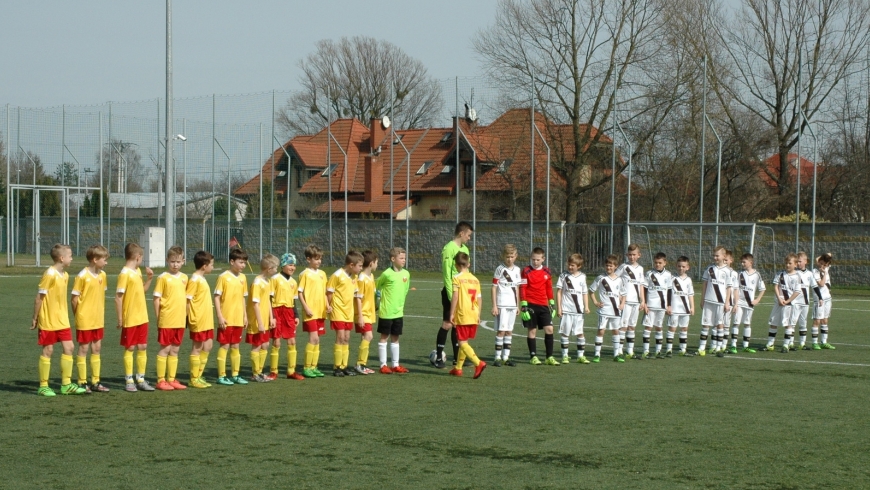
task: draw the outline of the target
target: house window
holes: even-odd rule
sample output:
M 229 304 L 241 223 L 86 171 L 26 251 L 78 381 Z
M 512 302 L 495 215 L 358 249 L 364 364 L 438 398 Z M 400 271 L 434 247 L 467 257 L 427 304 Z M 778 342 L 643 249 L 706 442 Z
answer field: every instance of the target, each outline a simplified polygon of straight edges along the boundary
M 302 187 L 303 183 L 303 170 L 301 166 L 297 166 L 296 168 L 295 166 L 295 173 L 296 189 L 298 189 Z
M 338 164 L 329 164 L 329 166 L 323 171 L 321 175 L 324 177 L 329 177 L 334 171 L 338 166 Z
M 428 170 L 434 163 L 434 161 L 425 161 L 421 167 L 416 171 L 416 175 L 421 175 L 426 174 Z
M 462 173 L 462 182 L 463 188 L 472 188 L 474 185 L 474 169 L 472 164 L 468 163 L 464 163 L 461 165 Z

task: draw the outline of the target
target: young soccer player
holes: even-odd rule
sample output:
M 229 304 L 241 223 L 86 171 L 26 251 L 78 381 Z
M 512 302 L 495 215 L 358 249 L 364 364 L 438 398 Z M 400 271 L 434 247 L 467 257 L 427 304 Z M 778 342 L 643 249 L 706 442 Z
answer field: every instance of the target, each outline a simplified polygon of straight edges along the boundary
M 303 330 L 308 333 L 309 337 L 306 347 L 303 376 L 307 378 L 324 377 L 323 373 L 317 369 L 320 351 L 320 336 L 325 335 L 325 319 L 329 309 L 326 300 L 326 292 L 327 278 L 325 273 L 319 269 L 322 259 L 322 250 L 314 244 L 307 246 L 304 253 L 308 267 L 300 275 L 298 289 L 298 298 L 304 311 L 303 322 Z
M 270 279 L 270 290 L 272 301 L 272 309 L 276 327 L 271 330 L 272 346 L 270 352 L 270 373 L 266 376 L 273 380 L 277 378 L 280 352 L 282 339 L 287 340 L 287 369 L 286 374 L 288 379 L 304 380 L 303 376 L 296 372 L 297 351 L 296 346 L 296 332 L 299 322 L 299 316 L 295 309 L 295 301 L 298 286 L 293 277 L 296 267 L 296 256 L 291 253 L 284 253 L 280 261 L 281 270 Z
M 218 384 L 228 386 L 236 384 L 245 385 L 249 383 L 239 375 L 241 359 L 239 347 L 243 331 L 248 325 L 250 320 L 247 315 L 246 298 L 248 294 L 247 279 L 243 272 L 246 265 L 248 257 L 247 253 L 237 247 L 229 252 L 229 269 L 219 276 L 216 283 L 214 293 L 214 305 L 218 321 L 218 342 L 220 346 L 217 354 Z M 231 359 L 231 376 L 227 376 L 226 362 L 228 351 Z
M 794 347 L 794 337 L 792 340 L 792 346 L 793 350 L 813 350 L 806 345 L 807 327 L 807 319 L 809 314 L 810 294 L 810 290 L 817 287 L 813 272 L 807 269 L 808 257 L 806 253 L 802 251 L 798 253 L 798 261 L 796 271 L 801 280 L 800 289 L 801 294 L 797 297 L 793 303 L 793 317 L 798 331 L 799 343 L 796 349 Z
M 733 324 L 731 334 L 731 344 L 728 353 L 737 354 L 737 341 L 740 325 L 743 324 L 743 340 L 741 352 L 750 353 L 756 353 L 755 349 L 749 347 L 751 336 L 751 322 L 755 306 L 761 301 L 766 289 L 765 284 L 759 273 L 754 268 L 754 258 L 752 254 L 746 253 L 741 256 L 741 265 L 743 269 L 738 275 L 735 290 L 738 297 L 736 310 L 733 314 Z
M 158 341 L 161 346 L 156 359 L 157 382 L 156 389 L 164 391 L 183 390 L 188 388 L 176 379 L 178 363 L 178 353 L 183 337 L 186 321 L 186 314 L 187 304 L 186 295 L 188 276 L 179 270 L 185 262 L 182 247 L 174 246 L 168 250 L 167 255 L 168 270 L 159 275 L 153 293 L 155 314 L 158 320 Z
M 508 244 L 503 247 L 502 255 L 503 263 L 496 268 L 493 279 L 492 294 L 492 313 L 496 320 L 495 359 L 493 366 L 499 367 L 503 364 L 512 367 L 516 365 L 510 358 L 510 353 L 512 342 L 512 334 L 520 301 L 519 294 L 519 287 L 521 283 L 521 269 L 515 265 L 517 250 L 513 244 Z
M 828 320 L 831 310 L 832 297 L 830 291 L 831 284 L 830 279 L 830 268 L 832 261 L 832 255 L 829 253 L 825 253 L 816 258 L 816 268 L 813 269 L 813 274 L 816 285 L 814 291 L 817 297 L 814 308 L 813 325 L 813 350 L 830 349 L 836 349 L 833 345 L 828 342 Z
M 721 341 L 723 353 L 736 353 L 736 334 L 732 325 L 732 321 L 734 313 L 737 308 L 739 291 L 738 287 L 739 275 L 737 271 L 733 268 L 733 251 L 726 249 L 725 254 L 725 262 L 729 272 L 729 281 L 731 285 L 731 293 L 729 294 L 727 302 L 730 308 L 725 311 L 724 316 L 725 335 Z M 729 337 L 735 346 L 734 349 L 728 349 L 728 343 Z
M 701 357 L 706 355 L 706 346 L 708 335 L 713 329 L 712 352 L 719 356 L 724 356 L 725 344 L 725 337 L 724 316 L 726 311 L 730 310 L 729 297 L 732 293 L 730 278 L 730 271 L 725 262 L 726 250 L 722 245 L 715 247 L 713 254 L 713 263 L 706 268 L 702 276 L 703 282 L 704 299 L 701 322 L 702 326 L 698 353 Z
M 75 277 L 71 298 L 71 306 L 75 316 L 77 341 L 79 345 L 76 361 L 78 372 L 78 384 L 89 392 L 108 392 L 109 389 L 100 383 L 101 363 L 101 341 L 104 335 L 105 293 L 107 289 L 107 277 L 104 271 L 108 258 L 108 252 L 106 248 L 100 245 L 93 245 L 86 250 L 88 265 Z M 87 385 L 87 356 L 90 348 L 91 354 L 91 385 Z
M 585 356 L 584 314 L 589 311 L 588 300 L 588 291 L 585 274 L 581 272 L 584 260 L 581 254 L 575 253 L 568 257 L 566 268 L 567 272 L 562 273 L 557 282 L 557 313 L 561 319 L 559 328 L 561 339 L 562 363 L 570 363 L 569 353 L 570 337 L 575 336 L 577 344 L 577 362 L 583 364 L 589 363 Z
M 145 292 L 150 286 L 153 276 L 153 271 L 146 266 L 145 271 L 148 280 L 143 282 L 141 272 L 139 268 L 143 258 L 143 248 L 136 243 L 128 243 L 125 247 L 125 265 L 120 272 L 117 282 L 115 301 L 118 320 L 117 328 L 121 330 L 121 346 L 125 348 L 124 358 L 125 382 L 125 390 L 130 392 L 155 390 L 145 379 L 147 360 L 148 319 Z M 133 360 L 133 354 L 136 350 L 136 376 L 134 381 Z
M 204 251 L 198 251 L 194 256 L 193 260 L 196 270 L 190 277 L 186 288 L 187 308 L 187 322 L 193 344 L 189 360 L 190 366 L 190 386 L 199 389 L 208 388 L 212 385 L 204 380 L 203 373 L 207 365 L 209 354 L 213 344 L 214 330 L 213 308 L 211 290 L 205 278 L 214 268 L 214 258 L 211 253 Z
M 620 330 L 620 342 L 626 345 L 624 355 L 626 359 L 642 359 L 634 354 L 635 331 L 640 311 L 646 310 L 646 299 L 644 295 L 644 268 L 637 262 L 640 258 L 640 247 L 636 244 L 629 244 L 625 256 L 627 261 L 620 265 L 616 271 L 617 275 L 623 277 L 625 283 L 626 297 L 625 307 L 622 311 L 622 326 Z
M 673 339 L 677 328 L 680 328 L 679 337 L 680 356 L 694 356 L 687 349 L 688 327 L 690 318 L 695 312 L 695 307 L 693 283 L 688 274 L 690 267 L 690 260 L 684 256 L 680 256 L 677 260 L 676 265 L 678 275 L 673 278 L 673 299 L 671 303 L 671 313 L 669 321 L 669 329 L 667 335 L 667 347 L 665 357 L 668 358 L 672 357 L 672 351 Z
M 61 393 L 65 395 L 86 394 L 86 389 L 71 381 L 74 349 L 68 315 L 67 297 L 68 274 L 63 270 L 70 265 L 72 260 L 71 248 L 67 245 L 55 244 L 50 253 L 54 264 L 46 270 L 40 281 L 34 304 L 34 314 L 31 325 L 31 330 L 38 329 L 38 344 L 43 347 L 38 366 L 40 387 L 37 391 L 38 395 L 50 397 L 57 395 L 48 385 L 54 343 L 61 343 L 63 352 L 61 358 L 61 374 L 62 380 Z
M 267 253 L 262 258 L 260 264 L 261 273 L 255 277 L 251 284 L 249 293 L 247 297 L 247 316 L 248 320 L 246 336 L 246 343 L 251 344 L 252 380 L 256 382 L 268 382 L 273 380 L 262 374 L 268 352 L 270 332 L 275 326 L 270 299 L 270 278 L 275 274 L 278 264 L 278 259 L 273 255 Z
M 399 247 L 395 247 L 390 250 L 391 267 L 384 271 L 378 278 L 376 284 L 376 289 L 380 294 L 379 318 L 377 331 L 380 335 L 378 347 L 381 374 L 405 374 L 409 371 L 400 364 L 400 352 L 399 337 L 403 332 L 403 320 L 405 300 L 410 289 L 410 273 L 404 268 L 406 261 L 406 253 L 404 249 Z M 387 366 L 387 342 L 389 338 L 392 361 L 392 367 Z
M 354 303 L 360 305 L 361 309 L 355 312 L 357 318 L 362 318 L 362 324 L 357 323 L 354 330 L 361 335 L 361 340 L 358 353 L 358 358 L 355 368 L 356 372 L 363 375 L 373 374 L 374 370 L 367 367 L 370 343 L 373 337 L 372 326 L 376 319 L 375 281 L 373 276 L 378 264 L 378 254 L 372 251 L 367 250 L 362 253 L 363 259 L 362 270 L 356 277 L 359 301 Z
M 535 247 L 532 252 L 530 258 L 530 264 L 521 271 L 520 298 L 520 308 L 523 325 L 528 331 L 527 343 L 530 357 L 530 364 L 535 365 L 543 364 L 536 355 L 536 334 L 539 329 L 543 329 L 545 333 L 546 365 L 558 366 L 559 362 L 553 357 L 553 350 L 554 338 L 552 321 L 555 314 L 555 301 L 553 297 L 552 276 L 549 268 L 543 265 L 545 252 L 541 247 Z
M 593 301 L 598 309 L 598 328 L 595 343 L 595 354 L 591 362 L 596 363 L 600 362 L 601 349 L 605 330 L 609 330 L 612 336 L 614 362 L 626 362 L 621 355 L 621 343 L 619 331 L 622 325 L 621 312 L 625 306 L 626 298 L 625 283 L 623 277 L 616 274 L 619 258 L 612 254 L 605 258 L 605 274 L 599 275 L 588 289 L 593 293 L 597 293 L 597 297 L 593 294 Z
M 336 270 L 329 279 L 326 289 L 326 300 L 330 321 L 330 327 L 336 334 L 336 339 L 334 347 L 334 362 L 333 377 L 353 376 L 357 375 L 355 371 L 348 369 L 349 353 L 349 338 L 354 323 L 363 324 L 361 303 L 355 277 L 362 271 L 363 256 L 359 252 L 352 250 L 346 254 L 344 267 Z
M 785 259 L 785 270 L 777 272 L 773 280 L 774 289 L 776 293 L 776 298 L 769 319 L 769 334 L 767 343 L 763 351 L 774 351 L 774 345 L 778 327 L 783 327 L 785 331 L 782 351 L 787 354 L 793 333 L 792 312 L 792 303 L 800 293 L 800 278 L 795 271 L 797 264 L 797 254 L 789 253 Z
M 473 231 L 472 225 L 464 220 L 456 224 L 454 231 L 454 238 L 443 247 L 441 255 L 443 287 L 441 292 L 442 314 L 442 324 L 436 338 L 436 357 L 432 365 L 439 369 L 445 369 L 444 356 L 444 346 L 449 332 L 451 336 L 453 351 L 453 361 L 456 362 L 459 348 L 456 332 L 451 328 L 450 307 L 452 299 L 452 279 L 458 272 L 455 266 L 455 256 L 460 252 L 470 254 L 466 244 L 471 238 Z
M 666 254 L 659 252 L 654 255 L 653 269 L 647 271 L 645 279 L 645 290 L 643 294 L 647 302 L 644 308 L 643 333 L 643 359 L 650 359 L 654 356 L 650 352 L 650 339 L 653 328 L 655 331 L 655 358 L 663 358 L 667 357 L 667 351 L 662 354 L 663 328 L 665 316 L 671 314 L 673 289 L 673 277 L 670 272 L 666 270 L 667 262 Z
M 482 296 L 479 280 L 467 270 L 470 263 L 468 254 L 459 251 L 454 260 L 458 273 L 453 278 L 453 286 L 450 312 L 453 326 L 456 331 L 459 344 L 459 350 L 456 366 L 448 374 L 455 376 L 462 376 L 462 367 L 466 359 L 470 360 L 475 367 L 473 379 L 478 379 L 486 367 L 486 363 L 478 358 L 468 341 L 475 338 L 477 327 L 480 322 L 480 316 Z

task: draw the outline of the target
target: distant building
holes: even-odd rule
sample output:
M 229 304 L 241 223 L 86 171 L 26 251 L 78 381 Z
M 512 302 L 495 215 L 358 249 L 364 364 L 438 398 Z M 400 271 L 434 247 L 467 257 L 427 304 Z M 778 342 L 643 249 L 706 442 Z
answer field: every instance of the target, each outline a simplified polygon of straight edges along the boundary
M 141 192 L 137 193 L 109 193 L 110 208 L 112 212 L 112 218 L 123 218 L 126 205 L 126 217 L 131 218 L 157 218 L 159 205 L 161 218 L 165 215 L 165 194 L 153 192 Z M 227 193 L 217 193 L 213 194 L 209 191 L 199 192 L 176 192 L 175 197 L 177 218 L 183 216 L 184 208 L 186 203 L 188 219 L 197 219 L 210 218 L 215 201 L 226 200 Z M 85 198 L 92 195 L 85 193 L 76 193 L 71 190 L 68 196 L 70 216 L 75 216 L 77 208 L 81 207 Z M 230 199 L 234 207 L 234 216 L 236 221 L 241 221 L 247 209 L 247 201 L 231 195 Z M 226 213 L 215 218 L 219 221 L 226 217 Z M 226 209 L 225 205 L 221 203 L 218 208 Z

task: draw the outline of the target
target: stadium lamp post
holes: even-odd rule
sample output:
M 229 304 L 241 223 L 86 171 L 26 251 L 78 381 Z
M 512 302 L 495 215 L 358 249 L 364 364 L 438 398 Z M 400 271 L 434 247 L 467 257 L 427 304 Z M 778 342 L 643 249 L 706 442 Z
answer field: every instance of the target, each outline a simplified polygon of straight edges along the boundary
M 176 182 L 172 143 L 169 136 L 173 134 L 173 89 L 172 66 L 172 36 L 171 17 L 172 9 L 171 0 L 166 0 L 166 51 L 165 55 L 166 73 L 165 132 L 165 205 L 165 250 L 169 250 L 175 243 L 175 188 Z M 176 135 L 173 140 L 181 139 L 182 141 L 187 140 L 183 135 Z M 158 203 L 158 227 L 159 223 L 159 201 Z
M 802 109 L 800 109 L 800 115 L 807 127 L 813 139 L 813 186 L 811 236 L 811 248 L 810 259 L 814 260 L 815 236 L 816 215 L 817 183 L 817 138 L 812 126 Z M 800 168 L 800 160 L 799 163 L 799 170 Z
M 215 138 L 213 138 L 214 141 L 228 160 L 227 169 L 228 167 L 227 189 L 228 189 L 226 201 L 227 203 L 227 244 L 231 238 L 230 236 L 230 222 L 231 204 L 230 200 L 231 184 L 231 180 L 230 176 L 231 170 L 231 160 L 229 156 L 218 140 Z M 214 208 L 215 197 L 213 194 L 212 199 Z M 217 246 L 213 242 L 212 247 Z
M 633 146 L 626 135 L 616 117 L 614 120 L 614 126 L 622 136 L 628 148 L 628 179 L 626 217 L 626 232 L 625 236 L 627 245 L 631 243 L 631 234 L 630 230 L 631 218 L 631 195 L 632 173 L 632 164 Z
M 723 143 L 715 128 L 706 113 L 704 115 L 706 125 L 707 123 L 712 131 L 718 142 L 717 182 L 716 201 L 715 241 L 713 245 L 718 247 L 720 215 L 720 201 L 721 179 L 721 173 L 722 153 Z

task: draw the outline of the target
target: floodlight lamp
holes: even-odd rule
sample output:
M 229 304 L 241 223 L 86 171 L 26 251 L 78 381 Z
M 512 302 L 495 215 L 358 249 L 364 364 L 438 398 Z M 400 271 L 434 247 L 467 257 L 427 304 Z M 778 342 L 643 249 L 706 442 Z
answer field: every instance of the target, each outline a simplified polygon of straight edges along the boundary
M 175 136 L 174 139 L 184 141 L 188 140 L 187 139 L 184 135 L 180 134 L 179 134 Z

